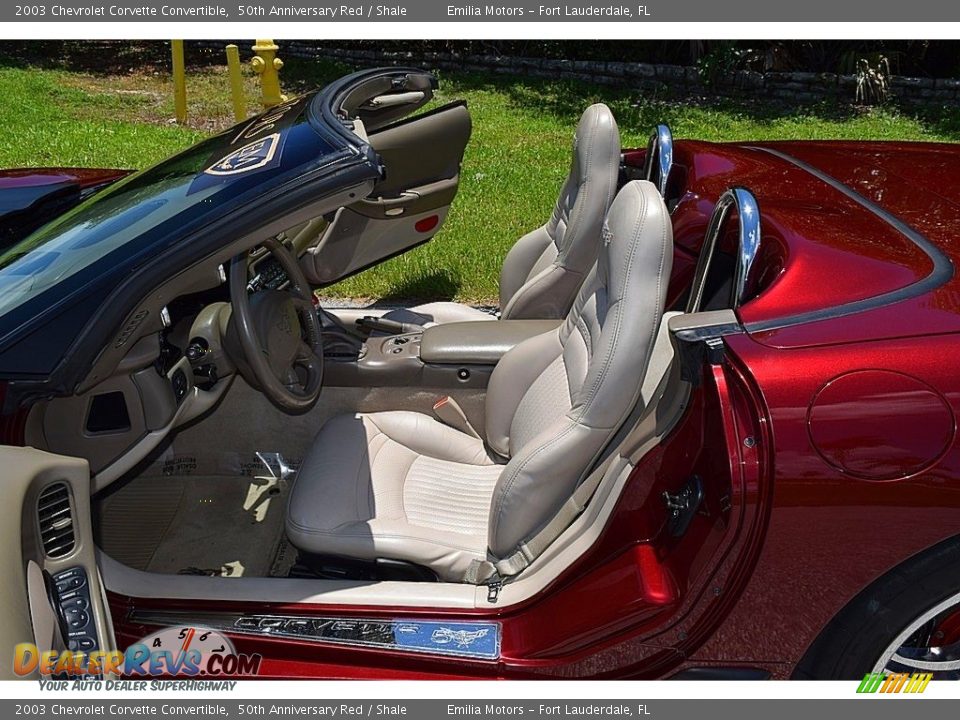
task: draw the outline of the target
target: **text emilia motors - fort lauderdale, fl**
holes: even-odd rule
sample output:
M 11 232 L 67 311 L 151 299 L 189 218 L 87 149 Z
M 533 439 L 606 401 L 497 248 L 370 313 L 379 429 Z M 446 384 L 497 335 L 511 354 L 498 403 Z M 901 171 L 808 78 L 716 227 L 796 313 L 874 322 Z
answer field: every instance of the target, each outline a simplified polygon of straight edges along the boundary
M 649 6 L 645 5 L 626 6 L 622 5 L 541 5 L 529 7 L 525 6 L 489 5 L 469 5 L 463 6 L 447 5 L 447 15 L 453 17 L 505 16 L 512 17 L 615 17 L 627 18 L 650 16 Z
M 384 17 L 407 17 L 408 9 L 404 4 L 359 4 L 321 5 L 269 5 L 245 4 L 229 6 L 221 5 L 206 5 L 194 7 L 180 7 L 173 5 L 144 5 L 129 7 L 117 5 L 89 5 L 70 7 L 59 4 L 34 3 L 15 6 L 15 16 L 22 17 L 86 18 L 137 18 L 170 17 L 220 18 L 241 17 L 278 17 L 295 18 L 356 19 Z M 649 5 L 539 5 L 535 6 L 505 5 L 447 5 L 445 14 L 450 17 L 571 17 L 597 17 L 642 18 L 650 16 Z

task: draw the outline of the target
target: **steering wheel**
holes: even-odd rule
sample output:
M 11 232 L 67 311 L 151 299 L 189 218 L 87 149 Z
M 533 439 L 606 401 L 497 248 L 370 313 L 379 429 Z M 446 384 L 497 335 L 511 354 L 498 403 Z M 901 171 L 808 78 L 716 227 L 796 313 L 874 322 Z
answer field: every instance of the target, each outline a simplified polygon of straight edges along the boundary
M 278 408 L 289 414 L 303 414 L 315 406 L 322 388 L 323 370 L 323 352 L 320 320 L 314 308 L 312 292 L 293 254 L 280 242 L 272 238 L 261 243 L 283 267 L 289 281 L 288 290 L 264 289 L 248 296 L 248 259 L 246 253 L 235 256 L 230 263 L 230 291 L 233 320 L 246 361 L 259 389 Z

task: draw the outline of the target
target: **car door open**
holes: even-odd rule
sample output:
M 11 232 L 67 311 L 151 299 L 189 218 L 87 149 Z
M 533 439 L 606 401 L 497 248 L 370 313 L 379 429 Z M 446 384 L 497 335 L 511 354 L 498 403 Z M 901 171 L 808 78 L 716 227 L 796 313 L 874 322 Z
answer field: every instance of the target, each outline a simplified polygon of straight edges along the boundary
M 465 103 L 455 102 L 423 114 L 372 130 L 364 124 L 362 112 L 354 121 L 355 130 L 366 135 L 368 142 L 382 160 L 383 177 L 370 195 L 336 212 L 316 243 L 302 258 L 301 263 L 308 280 L 318 286 L 329 285 L 430 240 L 442 226 L 458 189 L 461 162 L 472 128 L 470 115 Z

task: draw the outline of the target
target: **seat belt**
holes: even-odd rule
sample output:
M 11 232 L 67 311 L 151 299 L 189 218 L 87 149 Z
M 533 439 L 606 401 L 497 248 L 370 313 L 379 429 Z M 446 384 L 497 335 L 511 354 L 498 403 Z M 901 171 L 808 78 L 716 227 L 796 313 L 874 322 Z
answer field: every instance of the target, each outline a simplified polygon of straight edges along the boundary
M 474 438 L 481 439 L 479 434 L 469 421 L 465 413 L 457 402 L 453 398 L 448 395 L 437 401 L 433 406 L 433 411 L 439 420 L 451 427 Z

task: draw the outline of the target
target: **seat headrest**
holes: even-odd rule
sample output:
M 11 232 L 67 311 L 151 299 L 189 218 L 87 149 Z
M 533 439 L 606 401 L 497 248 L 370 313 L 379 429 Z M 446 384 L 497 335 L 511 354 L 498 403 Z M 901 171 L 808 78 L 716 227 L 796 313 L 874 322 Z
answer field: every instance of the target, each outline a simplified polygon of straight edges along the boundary
M 619 129 L 610 108 L 601 102 L 588 107 L 582 115 L 574 135 L 572 162 L 567 188 L 561 194 L 557 212 L 567 211 L 569 225 L 559 239 L 560 264 L 585 272 L 596 257 L 593 237 L 586 237 L 606 213 L 614 193 L 621 152 Z

